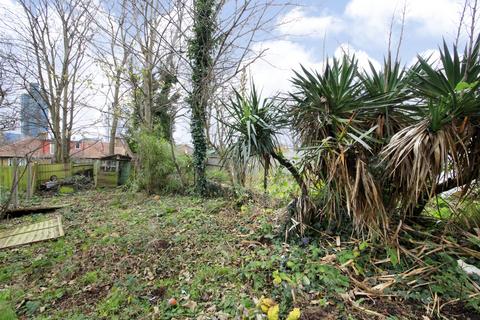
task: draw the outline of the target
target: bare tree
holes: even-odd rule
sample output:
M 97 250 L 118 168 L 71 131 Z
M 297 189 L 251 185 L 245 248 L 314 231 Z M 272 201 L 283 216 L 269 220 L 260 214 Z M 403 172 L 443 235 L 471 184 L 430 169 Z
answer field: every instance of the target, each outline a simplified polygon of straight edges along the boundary
M 18 13 L 10 13 L 10 33 L 14 35 L 11 40 L 12 44 L 15 48 L 14 59 L 9 60 L 11 70 L 16 70 L 17 82 L 32 96 L 40 96 L 42 101 L 46 106 L 45 115 L 48 119 L 48 125 L 54 139 L 55 151 L 55 160 L 60 163 L 69 161 L 70 143 L 73 133 L 74 120 L 81 108 L 85 106 L 85 94 L 88 89 L 88 83 L 91 79 L 86 54 L 92 35 L 92 17 L 90 13 L 95 11 L 90 1 L 80 0 L 18 0 L 24 12 Z M 33 92 L 30 83 L 38 83 L 37 92 Z
M 472 57 L 476 39 L 478 37 L 477 30 L 477 24 L 479 8 L 478 7 L 478 0 L 466 0 L 465 6 L 468 6 L 470 17 L 470 22 L 467 28 L 467 34 L 468 38 L 467 43 L 468 61 L 467 61 L 469 68 L 476 61 L 472 61 Z M 468 76 L 468 68 L 466 68 L 464 76 L 464 80 L 466 80 Z
M 127 64 L 132 51 L 133 39 L 129 34 L 131 26 L 125 0 L 123 0 L 119 7 L 114 5 L 110 5 L 106 2 L 103 6 L 105 10 L 102 15 L 103 19 L 98 19 L 97 24 L 101 32 L 95 42 L 94 40 L 96 51 L 95 60 L 98 61 L 105 73 L 109 82 L 108 97 L 111 102 L 111 106 L 109 109 L 109 155 L 114 154 L 116 138 L 119 121 L 122 115 L 121 101 L 126 91 L 125 83 L 128 79 L 128 69 Z
M 6 59 L 4 56 L 2 50 L 2 54 L 0 54 L 0 133 L 4 131 L 10 130 L 14 128 L 18 118 L 12 103 L 10 97 L 13 91 L 13 85 L 11 79 L 9 79 L 8 75 Z M 0 140 L 0 145 L 2 141 Z M 0 135 L 0 139 L 2 138 Z
M 184 116 L 180 107 L 182 94 L 181 89 L 182 84 L 178 81 L 182 67 L 182 62 L 185 62 L 186 44 L 185 36 L 186 32 L 185 22 L 188 18 L 183 0 L 141 0 L 123 3 L 129 14 L 131 25 L 129 33 L 133 40 L 130 47 L 129 66 L 128 72 L 133 100 L 133 126 L 136 130 L 143 129 L 151 132 L 168 141 L 170 145 L 171 153 L 176 169 L 184 186 L 186 182 L 177 162 L 175 144 L 173 137 L 174 125 L 178 118 Z
M 176 83 L 179 57 L 172 47 L 181 50 L 182 20 L 184 19 L 183 4 L 180 0 L 140 0 L 127 3 L 133 27 L 131 31 L 134 41 L 131 50 L 130 69 L 133 89 L 136 93 L 135 113 L 144 127 L 150 130 L 154 128 L 155 109 L 159 109 L 158 102 L 165 102 L 164 96 L 171 93 L 172 85 Z

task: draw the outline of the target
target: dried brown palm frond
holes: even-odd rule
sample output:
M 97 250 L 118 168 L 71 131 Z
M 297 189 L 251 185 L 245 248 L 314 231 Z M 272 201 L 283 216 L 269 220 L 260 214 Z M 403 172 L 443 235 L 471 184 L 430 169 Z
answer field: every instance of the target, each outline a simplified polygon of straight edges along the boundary
M 357 158 L 356 167 L 356 172 L 353 189 L 349 190 L 351 206 L 354 220 L 354 224 L 360 228 L 364 225 L 369 226 L 380 226 L 385 231 L 388 227 L 388 217 L 385 210 L 383 202 L 381 189 L 365 163 L 362 159 Z
M 318 211 L 314 202 L 306 195 L 302 195 L 297 198 L 295 203 L 294 218 L 295 221 L 298 226 L 300 235 L 304 235 L 306 229 L 314 218 L 315 214 L 318 214 Z
M 381 188 L 372 174 L 365 160 L 368 156 L 362 148 L 350 148 L 345 146 L 350 143 L 340 144 L 329 139 L 314 151 L 310 149 L 308 152 L 311 156 L 305 169 L 308 177 L 312 180 L 322 180 L 322 186 L 321 212 L 331 221 L 339 221 L 339 215 L 346 214 L 351 218 L 357 231 L 369 230 L 377 232 L 386 230 L 388 226 L 388 218 L 383 203 Z
M 425 195 L 429 198 L 436 194 L 436 186 L 446 179 L 458 179 L 457 186 L 462 186 L 459 176 L 463 169 L 470 166 L 468 151 L 468 146 L 472 139 L 472 128 L 464 129 L 460 132 L 457 126 L 452 124 L 446 125 L 436 132 L 430 130 L 430 123 L 427 119 L 397 132 L 393 137 L 388 145 L 382 150 L 381 155 L 386 164 L 387 173 L 391 181 L 395 183 L 395 195 L 401 203 L 411 209 L 417 204 L 419 199 Z

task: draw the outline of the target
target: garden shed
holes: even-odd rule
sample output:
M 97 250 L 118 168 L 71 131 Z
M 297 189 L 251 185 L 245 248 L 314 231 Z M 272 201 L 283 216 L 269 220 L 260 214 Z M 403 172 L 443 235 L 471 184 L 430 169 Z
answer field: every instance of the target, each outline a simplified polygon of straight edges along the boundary
M 97 181 L 97 186 L 102 187 L 112 187 L 121 185 L 125 184 L 130 174 L 131 170 L 131 157 L 127 155 L 115 154 L 116 155 L 105 156 L 100 159 Z

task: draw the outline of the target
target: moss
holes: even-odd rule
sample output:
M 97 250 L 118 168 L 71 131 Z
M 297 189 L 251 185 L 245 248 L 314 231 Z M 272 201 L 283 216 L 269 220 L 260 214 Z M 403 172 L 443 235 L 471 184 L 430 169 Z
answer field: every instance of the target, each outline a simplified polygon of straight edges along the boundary
M 73 191 L 75 191 L 73 187 L 69 186 L 61 186 L 59 190 L 60 193 L 63 194 L 70 194 L 75 192 Z

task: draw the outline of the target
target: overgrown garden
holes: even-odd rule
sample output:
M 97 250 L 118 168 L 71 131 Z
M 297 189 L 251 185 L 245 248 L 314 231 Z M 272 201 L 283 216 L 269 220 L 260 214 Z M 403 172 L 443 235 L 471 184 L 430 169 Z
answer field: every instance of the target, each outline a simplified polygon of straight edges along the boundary
M 112 38 L 113 55 L 124 52 L 121 62 L 114 59 L 112 79 L 115 88 L 111 111 L 111 137 L 116 138 L 118 122 L 125 121 L 125 137 L 133 154 L 133 172 L 127 184 L 111 190 L 92 190 L 30 198 L 28 205 L 68 204 L 58 211 L 65 219 L 65 238 L 0 251 L 0 319 L 288 319 L 476 319 L 480 317 L 480 185 L 480 37 L 475 36 L 476 1 L 470 31 L 463 47 L 444 41 L 439 48 L 439 58 L 418 56 L 412 64 L 404 64 L 389 50 L 381 67 L 361 67 L 355 55 L 327 58 L 318 71 L 303 67 L 291 71 L 291 90 L 263 98 L 253 75 L 248 81 L 246 70 L 258 57 L 251 56 L 252 39 L 275 19 L 271 3 L 263 5 L 251 0 L 232 8 L 216 0 L 195 0 L 187 10 L 180 0 L 165 12 L 160 2 L 145 0 L 137 8 L 124 3 L 108 12 L 118 29 L 108 33 L 105 26 L 96 26 Z M 55 90 L 42 82 L 44 92 L 51 92 L 56 162 L 67 162 L 71 136 L 67 121 L 69 109 L 59 99 L 68 96 L 69 82 Z M 189 118 L 192 153 L 181 151 L 172 134 L 181 119 Z M 25 0 L 21 3 L 37 36 L 42 29 L 37 15 L 48 17 Z M 2 220 L 0 231 L 45 218 L 42 214 Z M 2 214 L 8 209 L 9 192 L 1 192 Z M 161 36 L 155 33 L 165 24 L 169 26 Z M 129 32 L 137 27 L 136 37 L 129 39 Z M 121 89 L 128 98 L 120 102 Z M 191 24 L 186 28 L 181 24 L 187 19 Z M 463 14 L 459 33 L 466 22 Z

